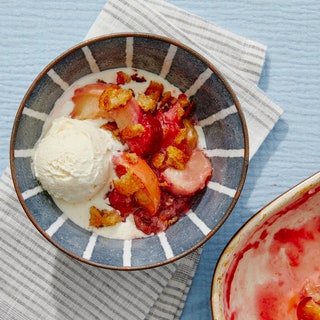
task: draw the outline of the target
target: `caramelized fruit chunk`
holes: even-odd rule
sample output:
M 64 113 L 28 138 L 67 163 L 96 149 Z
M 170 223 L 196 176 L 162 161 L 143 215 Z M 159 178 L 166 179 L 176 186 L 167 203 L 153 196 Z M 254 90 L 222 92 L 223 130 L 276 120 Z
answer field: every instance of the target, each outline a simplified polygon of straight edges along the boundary
M 136 202 L 142 207 L 149 212 L 150 215 L 154 215 L 157 211 L 159 206 L 160 200 L 160 191 L 158 179 L 155 173 L 150 167 L 145 160 L 135 154 L 125 152 L 113 157 L 113 162 L 116 167 L 119 166 L 125 168 L 127 173 L 124 176 L 129 179 L 126 183 L 131 186 Z M 116 187 L 117 181 L 121 180 L 122 175 L 119 180 L 114 180 L 115 185 Z M 133 179 L 130 182 L 130 177 Z M 121 191 L 118 189 L 119 193 Z
M 117 211 L 113 209 L 111 210 L 104 210 L 106 209 L 100 210 L 95 206 L 91 206 L 90 209 L 90 216 L 89 225 L 98 228 L 116 225 L 118 223 L 122 221 L 121 217 L 120 216 Z
M 191 154 L 193 150 L 197 147 L 198 141 L 198 134 L 194 126 L 189 119 L 183 119 L 184 131 L 184 138 L 181 143 L 183 144 L 183 148 L 187 154 Z

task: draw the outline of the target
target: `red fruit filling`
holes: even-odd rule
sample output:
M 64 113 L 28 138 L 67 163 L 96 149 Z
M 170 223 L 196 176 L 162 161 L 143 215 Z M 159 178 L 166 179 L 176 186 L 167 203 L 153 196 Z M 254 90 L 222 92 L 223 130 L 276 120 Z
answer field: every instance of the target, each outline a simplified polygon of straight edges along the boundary
M 147 234 L 157 233 L 165 230 L 188 211 L 196 194 L 205 187 L 212 174 L 213 170 L 211 163 L 202 150 L 197 148 L 198 137 L 192 116 L 195 106 L 189 100 L 185 94 L 181 94 L 177 97 L 172 96 L 171 92 L 163 92 L 163 85 L 154 81 L 150 82 L 144 93 L 135 93 L 130 89 L 126 89 L 121 86 L 131 81 L 146 82 L 145 78 L 140 76 L 136 73 L 129 75 L 121 71 L 116 74 L 115 84 L 100 83 L 86 86 L 77 90 L 73 99 L 76 105 L 71 115 L 83 119 L 95 119 L 99 117 L 111 121 L 100 127 L 106 130 L 111 130 L 118 139 L 128 146 L 128 151 L 113 158 L 113 162 L 118 178 L 113 181 L 115 187 L 106 195 L 112 208 L 117 209 L 123 222 L 132 213 L 137 228 Z M 105 215 L 95 214 L 99 219 L 103 219 Z
M 145 157 L 149 156 L 153 154 L 159 150 L 162 137 L 162 130 L 161 125 L 157 118 L 153 117 L 151 113 L 147 113 L 142 116 L 140 123 L 143 129 L 139 132 L 137 136 L 127 139 L 126 141 L 131 152 L 133 152 L 140 156 Z

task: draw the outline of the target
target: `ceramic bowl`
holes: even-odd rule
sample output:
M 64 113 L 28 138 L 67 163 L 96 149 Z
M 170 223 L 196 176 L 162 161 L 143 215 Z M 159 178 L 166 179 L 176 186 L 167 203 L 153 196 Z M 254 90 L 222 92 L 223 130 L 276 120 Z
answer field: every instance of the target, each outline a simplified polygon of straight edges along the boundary
M 224 222 L 232 210 L 242 190 L 248 165 L 248 139 L 246 127 L 239 103 L 234 93 L 216 68 L 194 51 L 175 41 L 154 35 L 146 34 L 118 34 L 97 38 L 81 43 L 64 53 L 49 64 L 32 83 L 21 104 L 15 119 L 11 141 L 11 168 L 14 185 L 19 199 L 28 217 L 44 237 L 57 247 L 72 257 L 95 266 L 113 269 L 129 270 L 153 267 L 174 261 L 184 256 L 200 246 L 211 237 Z M 196 114 L 204 134 L 208 156 L 211 160 L 214 168 L 214 173 L 206 189 L 187 215 L 160 234 L 144 238 L 127 241 L 110 239 L 105 239 L 79 227 L 64 217 L 47 193 L 42 190 L 32 171 L 32 151 L 41 134 L 44 122 L 57 100 L 70 85 L 80 78 L 90 73 L 128 66 L 148 71 L 160 75 L 184 92 L 190 94 L 190 98 L 196 105 Z
M 223 252 L 217 264 L 212 283 L 212 289 L 211 302 L 213 318 L 221 320 L 238 319 L 275 319 L 316 319 L 318 318 L 305 315 L 313 310 L 319 317 L 320 311 L 320 171 L 285 193 L 266 206 L 248 221 L 234 236 Z

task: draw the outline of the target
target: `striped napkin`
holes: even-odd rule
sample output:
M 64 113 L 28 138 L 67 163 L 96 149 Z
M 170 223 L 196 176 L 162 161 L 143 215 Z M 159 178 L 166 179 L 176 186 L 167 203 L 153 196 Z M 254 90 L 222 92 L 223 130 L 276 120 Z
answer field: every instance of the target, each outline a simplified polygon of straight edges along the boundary
M 2 175 L 0 182 L 0 245 L 1 249 L 0 262 L 0 319 L 113 319 L 179 319 L 201 254 L 201 248 L 180 260 L 168 265 L 148 270 L 127 272 L 115 271 L 96 268 L 72 259 L 48 243 L 35 229 L 22 210 L 14 191 L 9 169 Z M 282 110 L 268 98 L 257 86 L 264 61 L 266 48 L 262 45 L 226 31 L 211 23 L 160 0 L 111 0 L 106 3 L 87 35 L 86 39 L 100 35 L 118 32 L 144 32 L 160 34 L 180 41 L 196 50 L 212 62 L 224 75 L 238 96 L 243 109 L 248 127 L 250 143 L 250 156 L 252 157 L 281 115 Z

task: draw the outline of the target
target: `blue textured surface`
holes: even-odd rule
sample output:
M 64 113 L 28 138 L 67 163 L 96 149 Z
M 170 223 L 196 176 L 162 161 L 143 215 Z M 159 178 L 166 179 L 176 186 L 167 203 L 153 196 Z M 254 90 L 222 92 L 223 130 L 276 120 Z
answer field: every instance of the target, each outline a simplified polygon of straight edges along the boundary
M 254 40 L 259 41 L 268 46 L 267 58 L 260 84 L 261 88 L 285 110 L 283 116 L 250 163 L 246 184 L 237 206 L 226 223 L 205 246 L 198 269 L 191 288 L 182 318 L 184 320 L 210 319 L 210 290 L 212 274 L 218 257 L 228 240 L 241 225 L 258 210 L 281 193 L 319 170 L 320 148 L 320 110 L 319 106 L 320 96 L 320 18 L 320 3 L 316 0 L 251 1 L 213 0 L 168 0 L 173 4 L 208 19 L 220 26 Z M 29 85 L 46 64 L 63 51 L 82 40 L 104 4 L 105 0 L 70 1 L 29 0 L 21 1 L 0 1 L 0 168 L 2 172 L 8 165 L 8 146 L 12 122 L 18 106 Z

